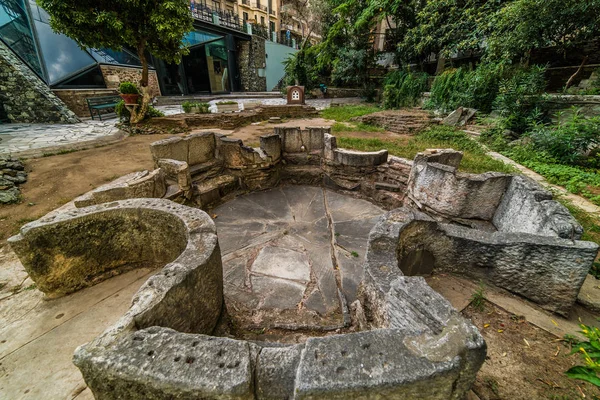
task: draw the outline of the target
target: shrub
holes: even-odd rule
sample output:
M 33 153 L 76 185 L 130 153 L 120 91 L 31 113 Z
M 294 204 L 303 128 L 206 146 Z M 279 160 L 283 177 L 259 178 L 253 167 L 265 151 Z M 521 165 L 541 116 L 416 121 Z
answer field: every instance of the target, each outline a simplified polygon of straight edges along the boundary
M 119 92 L 122 94 L 139 94 L 139 91 L 136 85 L 130 82 L 124 81 L 126 82 L 122 82 L 119 86 Z
M 423 94 L 427 89 L 427 83 L 428 77 L 427 73 L 409 72 L 398 70 L 388 74 L 384 82 L 384 108 L 390 109 L 404 107 L 412 107 L 417 106 Z
M 185 113 L 190 113 L 194 103 L 190 101 L 185 101 L 182 103 L 182 107 Z
M 546 84 L 544 77 L 545 71 L 545 67 L 534 66 L 527 69 L 513 69 L 507 78 L 504 79 L 500 82 L 498 94 L 493 103 L 493 109 L 499 113 L 501 127 L 515 132 L 518 134 L 522 134 L 532 126 L 542 121 L 544 117 L 544 113 L 543 94 Z
M 597 373 L 600 372 L 600 329 L 581 324 L 581 333 L 588 339 L 580 343 L 571 336 L 566 339 L 574 344 L 571 354 L 578 353 L 585 364 L 584 366 L 575 366 L 570 368 L 566 373 L 569 378 L 586 381 L 600 388 L 600 378 Z
M 593 147 L 600 145 L 600 117 L 586 118 L 575 108 L 571 117 L 564 122 L 554 126 L 539 125 L 535 126 L 529 134 L 537 149 L 544 151 L 550 155 L 559 163 L 570 165 L 592 163 L 597 160 L 593 159 L 588 160 L 586 153 Z M 597 165 L 590 165 L 596 168 Z
M 427 108 L 439 109 L 443 112 L 449 112 L 459 107 L 465 107 L 474 108 L 486 113 L 491 112 L 493 103 L 499 91 L 500 82 L 506 72 L 505 66 L 493 64 L 481 64 L 474 70 L 468 70 L 464 68 L 454 69 L 448 70 L 436 77 L 432 85 L 430 99 L 426 104 Z

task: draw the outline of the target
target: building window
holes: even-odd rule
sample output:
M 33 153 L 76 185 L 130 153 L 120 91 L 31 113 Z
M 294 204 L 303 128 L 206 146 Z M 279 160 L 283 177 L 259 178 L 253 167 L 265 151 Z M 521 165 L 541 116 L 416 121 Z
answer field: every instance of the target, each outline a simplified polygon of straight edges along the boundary
M 263 25 L 265 25 L 265 20 L 264 16 L 261 16 L 261 25 L 265 26 Z
M 271 32 L 275 32 L 276 30 L 275 23 L 272 21 L 270 21 L 270 30 Z
M 219 11 L 221 10 L 221 6 L 220 2 L 214 1 L 212 2 L 213 8 L 213 10 Z
M 249 16 L 247 12 L 243 12 L 243 17 L 244 21 L 248 21 L 249 20 Z

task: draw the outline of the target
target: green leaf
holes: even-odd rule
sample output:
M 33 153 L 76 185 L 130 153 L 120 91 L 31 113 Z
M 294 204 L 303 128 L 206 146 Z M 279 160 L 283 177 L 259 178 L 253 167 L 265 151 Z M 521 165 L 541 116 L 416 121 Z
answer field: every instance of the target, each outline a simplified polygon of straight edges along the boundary
M 580 366 L 576 366 L 569 369 L 566 374 L 569 378 L 581 380 L 589 382 L 596 386 L 600 387 L 600 379 L 593 370 L 587 367 Z

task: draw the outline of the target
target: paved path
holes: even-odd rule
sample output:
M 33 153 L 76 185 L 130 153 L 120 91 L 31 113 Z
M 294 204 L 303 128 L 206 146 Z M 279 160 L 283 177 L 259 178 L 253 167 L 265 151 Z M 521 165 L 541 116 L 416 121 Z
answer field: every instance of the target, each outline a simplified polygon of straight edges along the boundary
M 116 117 L 102 121 L 88 119 L 78 124 L 0 124 L 0 156 L 7 155 L 25 156 L 49 154 L 56 153 L 66 149 L 79 147 L 92 146 L 96 144 L 105 144 L 122 139 L 123 135 L 115 126 L 117 119 Z M 307 104 L 313 106 L 319 110 L 329 107 L 332 102 L 343 104 L 360 102 L 359 98 L 349 98 L 347 99 L 315 99 L 307 100 Z M 243 109 L 243 103 L 258 102 L 265 105 L 283 105 L 287 101 L 282 98 L 232 98 L 227 101 L 235 101 L 241 104 L 240 109 Z M 184 112 L 180 105 L 156 107 L 167 115 L 174 115 Z M 216 103 L 223 100 L 212 100 L 210 110 L 216 112 Z

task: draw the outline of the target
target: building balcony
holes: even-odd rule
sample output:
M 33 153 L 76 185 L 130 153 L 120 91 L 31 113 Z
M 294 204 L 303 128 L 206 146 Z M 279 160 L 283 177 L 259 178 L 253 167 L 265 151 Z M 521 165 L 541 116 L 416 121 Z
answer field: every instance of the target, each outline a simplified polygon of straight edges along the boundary
M 219 10 L 214 10 L 203 4 L 195 4 L 190 10 L 193 18 L 196 20 L 205 22 L 219 26 L 246 33 L 247 31 L 243 22 L 238 15 L 232 13 Z
M 269 11 L 270 15 L 275 16 L 276 16 L 276 11 L 272 9 Z
M 241 0 L 241 4 L 248 7 L 251 7 L 251 3 L 250 0 Z
M 261 5 L 260 3 L 256 3 L 252 6 L 255 8 L 262 11 L 267 12 L 267 6 Z

